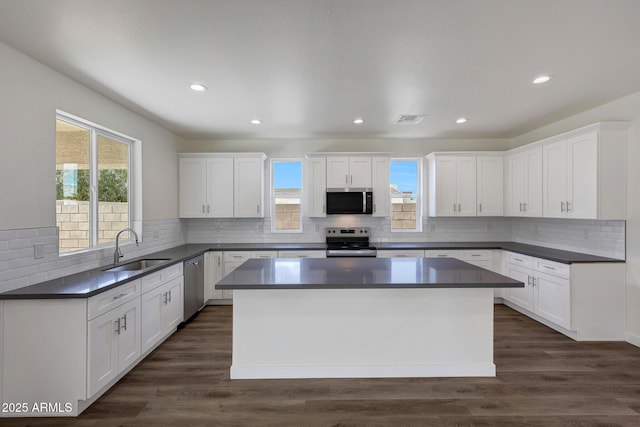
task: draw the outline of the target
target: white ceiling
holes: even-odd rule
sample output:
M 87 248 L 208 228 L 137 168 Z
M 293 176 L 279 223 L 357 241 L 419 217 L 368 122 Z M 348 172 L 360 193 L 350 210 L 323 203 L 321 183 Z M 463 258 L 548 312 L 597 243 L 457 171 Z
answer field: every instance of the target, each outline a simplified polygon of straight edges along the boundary
M 491 138 L 512 137 L 611 100 L 640 91 L 640 0 L 153 0 L 0 0 L 0 40 L 187 138 L 277 138 L 400 137 Z M 427 114 L 427 118 L 417 125 L 392 124 L 400 114 Z M 530 80 L 542 73 L 553 73 L 554 79 L 544 86 L 533 86 Z M 196 80 L 210 89 L 203 93 L 192 92 L 188 86 Z M 470 118 L 465 125 L 454 124 L 459 115 Z M 357 116 L 366 120 L 361 126 L 351 123 Z M 263 119 L 263 125 L 250 125 L 253 118 Z

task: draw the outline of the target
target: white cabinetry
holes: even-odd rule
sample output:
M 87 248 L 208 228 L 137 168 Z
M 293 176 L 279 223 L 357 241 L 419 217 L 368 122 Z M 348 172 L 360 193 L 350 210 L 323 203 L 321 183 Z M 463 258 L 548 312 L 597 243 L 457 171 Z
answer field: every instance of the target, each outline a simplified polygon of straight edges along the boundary
M 424 250 L 377 250 L 377 258 L 420 258 L 424 257 Z
M 174 331 L 183 319 L 183 289 L 182 262 L 173 266 L 142 278 L 141 315 L 141 325 L 142 353 L 145 353 L 155 347 L 168 335 Z
M 525 284 L 525 288 L 510 288 L 506 297 L 508 301 L 549 321 L 567 330 L 572 330 L 571 307 L 571 292 L 570 269 L 569 265 L 562 264 L 515 253 L 507 253 L 506 264 L 507 268 L 506 275 L 514 279 L 521 281 Z
M 372 177 L 373 199 L 373 211 L 372 216 L 377 217 L 388 217 L 390 213 L 390 163 L 388 157 L 372 157 Z
M 476 216 L 476 185 L 477 175 L 475 155 L 457 155 L 433 153 L 427 156 L 428 163 L 429 189 L 429 205 L 428 209 L 429 215 L 433 217 L 442 216 Z
M 210 262 L 204 265 L 210 269 L 212 275 L 220 274 L 219 263 L 221 259 L 222 265 L 222 273 L 219 278 L 215 278 L 211 279 L 211 275 L 207 275 L 210 279 L 215 281 L 212 286 L 223 277 L 229 274 L 241 265 L 246 261 L 252 258 L 276 258 L 279 252 L 266 250 L 264 251 L 226 251 L 209 256 Z M 211 298 L 215 300 L 225 300 L 225 303 L 229 303 L 233 298 L 233 290 L 215 290 Z
M 372 166 L 371 157 L 367 156 L 328 156 L 326 160 L 327 184 L 327 188 L 372 188 Z
M 305 201 L 303 207 L 305 216 L 310 217 L 326 217 L 326 192 L 327 186 L 326 157 L 311 157 L 305 159 L 304 166 L 304 177 L 305 181 L 303 195 Z
M 212 218 L 231 217 L 264 217 L 263 201 L 264 189 L 264 163 L 265 155 L 260 153 L 233 154 L 184 154 L 179 157 L 179 213 L 181 218 L 191 218 L 208 217 Z
M 140 328 L 140 299 L 134 299 L 88 322 L 88 395 L 92 396 L 138 359 L 141 353 Z
M 210 251 L 205 253 L 205 276 L 206 280 L 205 287 L 205 302 L 212 300 L 219 300 L 223 298 L 223 290 L 217 290 L 215 286 L 223 277 L 223 252 L 219 251 Z
M 503 205 L 503 183 L 504 179 L 503 164 L 503 156 L 502 154 L 490 156 L 477 155 L 477 208 L 476 212 L 477 216 L 502 216 L 504 212 Z
M 625 175 L 626 163 L 625 157 L 626 123 L 621 130 L 619 124 L 613 125 L 600 124 L 547 140 L 543 144 L 543 175 L 544 217 L 561 218 L 606 219 L 625 219 Z
M 278 258 L 326 258 L 326 251 L 322 250 L 285 250 L 281 251 L 278 251 Z
M 514 152 L 507 154 L 506 161 L 505 181 L 506 183 L 506 214 L 510 216 L 542 217 L 542 186 L 542 176 L 543 172 L 542 163 L 542 147 L 536 147 L 522 151 Z

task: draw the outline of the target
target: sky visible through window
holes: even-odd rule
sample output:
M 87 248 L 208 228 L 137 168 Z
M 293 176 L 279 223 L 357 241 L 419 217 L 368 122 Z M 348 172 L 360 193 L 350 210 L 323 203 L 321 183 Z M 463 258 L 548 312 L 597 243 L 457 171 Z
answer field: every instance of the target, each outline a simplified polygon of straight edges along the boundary
M 273 172 L 274 188 L 296 188 L 300 189 L 302 186 L 302 163 L 298 161 L 286 162 L 285 161 L 279 162 L 273 162 L 274 174 Z
M 395 184 L 400 192 L 415 194 L 417 193 L 418 162 L 414 160 L 400 161 L 402 160 L 392 160 L 390 163 L 390 184 L 393 185 Z

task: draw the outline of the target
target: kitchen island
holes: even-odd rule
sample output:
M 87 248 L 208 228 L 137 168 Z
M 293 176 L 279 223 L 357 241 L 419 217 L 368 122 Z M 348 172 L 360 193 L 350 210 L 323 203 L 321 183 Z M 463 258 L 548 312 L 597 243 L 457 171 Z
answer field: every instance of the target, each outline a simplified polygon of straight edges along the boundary
M 329 258 L 325 259 L 250 259 L 217 284 L 218 289 L 234 289 L 233 320 L 233 348 L 231 379 L 268 378 L 446 377 L 461 376 L 495 376 L 495 366 L 493 362 L 493 287 L 524 287 L 523 283 L 455 259 L 401 258 Z

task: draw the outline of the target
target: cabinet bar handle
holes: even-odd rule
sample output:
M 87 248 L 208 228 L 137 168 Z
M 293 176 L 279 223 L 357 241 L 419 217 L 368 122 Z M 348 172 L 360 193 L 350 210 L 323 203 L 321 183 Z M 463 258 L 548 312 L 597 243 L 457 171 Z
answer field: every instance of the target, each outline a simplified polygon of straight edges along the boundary
M 260 209 L 260 205 L 258 203 L 257 206 L 257 211 L 255 211 L 259 214 Z
M 523 204 L 523 209 L 525 213 L 527 210 L 527 204 L 525 201 Z
M 205 213 L 205 206 L 203 203 L 202 208 L 202 213 Z
M 456 205 L 454 202 L 453 207 L 453 211 L 455 214 L 456 210 Z
M 127 328 L 127 315 L 125 314 L 123 318 L 124 320 L 123 324 L 123 328 L 126 332 Z
M 570 203 L 568 200 L 566 203 L 566 212 L 569 212 L 570 210 Z
M 564 206 L 565 202 L 562 201 L 560 202 L 561 206 L 561 212 L 564 212 L 565 211 L 565 207 Z
M 536 287 L 534 286 L 536 286 L 536 281 L 535 277 L 532 277 L 532 286 Z
M 438 254 L 437 257 L 447 257 L 447 255 L 445 254 Z
M 518 258 L 515 258 L 515 257 L 511 259 L 521 262 L 523 262 L 523 260 Z
M 350 175 L 350 179 L 351 177 L 350 182 L 352 186 L 353 183 L 353 175 Z
M 221 264 L 221 256 L 218 256 L 217 259 L 217 265 L 220 266 Z
M 117 332 L 119 336 L 120 334 L 121 325 L 120 324 L 121 318 L 118 318 L 116 321 L 116 325 L 117 327 L 115 331 L 113 332 Z
M 479 212 L 482 212 L 482 203 L 479 203 Z
M 207 205 L 207 213 L 210 213 L 210 205 Z
M 519 211 L 522 212 L 523 210 L 522 204 L 520 201 L 519 206 Z
M 348 186 L 348 175 L 345 175 L 345 186 Z
M 532 286 L 531 281 L 532 277 L 531 279 L 531 276 L 528 276 L 528 278 L 527 285 Z
M 127 293 L 122 293 L 118 295 L 113 297 L 113 300 L 116 300 L 121 298 L 127 295 Z
M 545 265 L 541 266 L 546 269 L 552 270 L 554 271 L 557 270 L 553 267 Z
M 165 293 L 167 292 L 163 293 L 163 304 L 166 305 L 167 305 L 167 293 Z
M 477 257 L 481 256 L 481 254 L 471 254 L 472 257 Z
M 458 207 L 458 212 L 461 212 L 461 205 L 459 202 Z
M 168 303 L 171 303 L 172 299 L 172 293 L 171 289 L 168 293 L 167 291 L 168 297 Z

